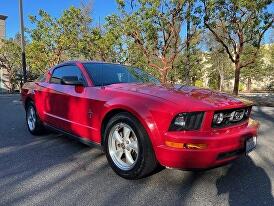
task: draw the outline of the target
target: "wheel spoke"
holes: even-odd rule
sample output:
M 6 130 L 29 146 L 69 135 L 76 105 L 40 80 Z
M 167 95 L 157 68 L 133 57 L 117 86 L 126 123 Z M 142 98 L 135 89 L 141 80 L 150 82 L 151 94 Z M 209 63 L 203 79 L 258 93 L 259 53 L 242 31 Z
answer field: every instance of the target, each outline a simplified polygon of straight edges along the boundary
M 136 152 L 138 151 L 138 143 L 134 140 L 135 141 L 131 141 L 128 145 L 128 147 L 132 149 Z
M 35 128 L 36 120 L 36 116 L 35 109 L 32 107 L 30 107 L 28 111 L 28 115 L 27 113 L 28 117 L 27 119 L 28 121 L 28 125 L 30 130 L 34 130 Z
M 123 138 L 127 140 L 129 140 L 129 138 L 131 131 L 128 127 L 124 126 L 123 129 Z
M 115 125 L 112 128 L 110 132 L 109 137 L 110 138 L 108 142 L 109 153 L 114 164 L 118 167 L 123 170 L 129 170 L 134 167 L 135 164 L 138 158 L 138 154 L 139 148 L 138 140 L 133 130 L 128 124 L 121 122 L 120 122 Z
M 30 129 L 33 129 L 34 127 L 33 121 L 30 121 Z
M 31 113 L 31 117 L 34 118 L 35 114 L 33 108 L 31 108 L 30 113 Z
M 119 149 L 115 151 L 115 154 L 118 159 L 122 159 L 121 158 L 124 152 L 122 149 Z
M 131 155 L 130 151 L 126 150 L 125 149 L 126 162 L 132 164 L 134 163 L 134 161 Z
M 122 138 L 118 132 L 119 131 L 115 131 L 113 135 L 114 139 L 120 143 L 124 142 L 123 141 L 123 139 Z

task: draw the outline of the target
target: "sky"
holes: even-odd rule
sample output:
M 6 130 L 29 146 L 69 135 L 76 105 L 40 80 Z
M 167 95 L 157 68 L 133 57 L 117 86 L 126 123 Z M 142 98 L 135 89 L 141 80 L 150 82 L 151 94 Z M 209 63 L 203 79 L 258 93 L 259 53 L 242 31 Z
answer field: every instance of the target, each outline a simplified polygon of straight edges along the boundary
M 39 9 L 43 9 L 51 15 L 57 17 L 59 17 L 63 12 L 63 11 L 71 6 L 79 7 L 81 4 L 81 2 L 88 2 L 88 0 L 83 1 L 81 0 L 23 0 L 23 4 L 24 18 L 25 27 L 30 28 L 33 26 L 30 22 L 28 16 L 33 15 L 38 15 Z M 18 0 L 0 0 L 0 14 L 8 16 L 6 23 L 6 38 L 14 37 L 19 31 L 19 15 Z M 102 23 L 106 16 L 116 12 L 116 4 L 115 0 L 93 0 L 92 3 L 93 4 L 92 9 L 92 16 L 95 23 L 99 23 L 99 18 Z
M 39 9 L 43 9 L 51 15 L 55 17 L 59 17 L 63 12 L 63 11 L 71 6 L 79 7 L 82 1 L 87 2 L 90 0 L 23 0 L 24 19 L 25 27 L 32 28 L 33 26 L 30 22 L 28 16 L 33 15 L 38 15 Z M 8 16 L 6 23 L 7 23 L 6 28 L 6 38 L 14 37 L 19 31 L 19 23 L 18 0 L 0 0 L 0 14 Z M 100 22 L 103 23 L 105 17 L 113 13 L 117 12 L 116 4 L 116 0 L 91 0 L 92 4 L 93 4 L 92 9 L 93 24 L 98 24 L 100 18 Z M 271 32 L 270 29 L 266 34 L 264 39 L 264 43 L 268 43 L 270 40 L 270 35 L 273 31 L 273 28 Z M 267 9 L 273 13 L 274 13 L 274 3 Z M 183 34 L 185 33 L 183 30 Z

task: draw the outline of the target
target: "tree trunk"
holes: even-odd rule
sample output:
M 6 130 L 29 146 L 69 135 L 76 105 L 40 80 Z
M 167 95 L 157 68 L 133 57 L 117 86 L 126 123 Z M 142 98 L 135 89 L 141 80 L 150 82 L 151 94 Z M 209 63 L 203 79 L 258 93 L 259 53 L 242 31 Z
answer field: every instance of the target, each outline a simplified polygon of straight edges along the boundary
M 191 79 L 191 84 L 195 86 L 196 80 L 197 80 L 195 76 L 194 75 Z
M 224 87 L 224 74 L 222 70 L 219 74 L 219 79 L 220 77 L 219 82 L 219 91 L 223 91 Z
M 167 82 L 167 77 L 168 71 L 169 70 L 165 69 L 161 72 L 161 83 L 166 84 Z
M 250 77 L 248 77 L 247 82 L 247 91 L 250 92 L 251 91 L 251 87 L 252 81 Z
M 220 91 L 220 87 L 221 83 L 220 84 L 221 78 L 219 74 L 217 77 L 217 87 Z
M 239 91 L 239 87 L 240 75 L 240 63 L 241 62 L 237 61 L 235 63 L 235 70 L 234 85 L 233 94 L 236 95 L 238 95 Z
M 11 87 L 11 93 L 14 93 L 15 91 L 15 86 L 12 82 Z
M 189 47 L 189 43 L 187 43 L 186 46 L 186 54 L 187 52 L 186 59 L 186 63 L 184 76 L 185 82 L 186 85 L 190 85 L 191 83 L 190 78 L 191 80 L 190 73 L 190 60 Z
M 186 64 L 184 77 L 186 85 L 190 85 L 191 84 L 190 71 L 190 32 L 191 28 L 190 15 L 191 4 L 192 3 L 188 2 L 187 15 L 187 35 L 186 39 L 187 37 L 186 44 Z

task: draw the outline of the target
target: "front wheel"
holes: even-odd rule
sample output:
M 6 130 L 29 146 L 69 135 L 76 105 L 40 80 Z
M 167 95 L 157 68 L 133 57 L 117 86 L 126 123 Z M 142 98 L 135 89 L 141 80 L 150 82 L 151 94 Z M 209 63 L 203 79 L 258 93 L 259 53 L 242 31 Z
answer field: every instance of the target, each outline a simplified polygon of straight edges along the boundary
M 26 111 L 26 117 L 27 125 L 28 129 L 31 134 L 36 135 L 42 134 L 44 130 L 43 125 L 38 116 L 37 113 L 36 109 L 32 101 L 27 104 Z
M 107 158 L 111 166 L 116 173 L 121 176 L 127 179 L 138 179 L 148 175 L 156 168 L 157 164 L 150 140 L 145 130 L 139 121 L 133 116 L 128 113 L 120 113 L 111 118 L 107 125 L 105 135 L 105 145 L 104 143 Z

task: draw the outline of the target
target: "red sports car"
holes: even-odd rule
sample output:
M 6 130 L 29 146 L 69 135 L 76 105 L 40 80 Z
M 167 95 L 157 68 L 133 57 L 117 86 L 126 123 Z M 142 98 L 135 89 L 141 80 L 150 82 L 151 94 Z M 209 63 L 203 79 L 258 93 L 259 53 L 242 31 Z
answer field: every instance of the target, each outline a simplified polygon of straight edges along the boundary
M 225 164 L 254 149 L 256 145 L 258 123 L 250 119 L 252 105 L 229 95 L 208 90 L 187 86 L 171 86 L 161 85 L 158 80 L 140 69 L 123 65 L 104 63 L 74 61 L 61 64 L 49 70 L 46 75 L 35 82 L 27 83 L 22 88 L 22 98 L 26 112 L 26 120 L 29 131 L 34 135 L 41 134 L 44 128 L 50 128 L 76 138 L 87 144 L 91 143 L 102 147 L 113 170 L 119 175 L 128 179 L 135 179 L 143 177 L 153 172 L 156 167 L 160 165 L 170 168 L 176 168 L 190 170 L 211 168 Z

